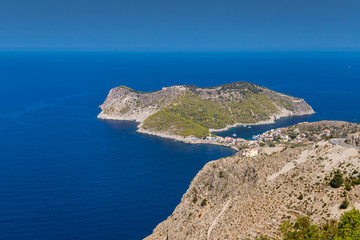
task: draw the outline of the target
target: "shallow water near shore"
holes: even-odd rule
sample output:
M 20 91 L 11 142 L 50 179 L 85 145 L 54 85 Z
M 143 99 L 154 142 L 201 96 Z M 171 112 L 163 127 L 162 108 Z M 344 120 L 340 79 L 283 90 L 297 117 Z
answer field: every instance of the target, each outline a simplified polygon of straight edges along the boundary
M 103 121 L 96 118 L 99 111 L 98 107 L 104 100 L 110 88 L 120 85 L 125 85 L 140 91 L 152 91 L 176 84 L 189 84 L 201 86 L 213 86 L 236 81 L 249 81 L 277 91 L 305 99 L 316 111 L 315 115 L 280 119 L 274 124 L 246 127 L 242 126 L 215 134 L 226 136 L 236 133 L 238 137 L 250 138 L 254 135 L 272 128 L 285 126 L 303 121 L 332 120 L 360 121 L 360 109 L 357 105 L 360 101 L 360 53 L 85 53 L 18 53 L 2 52 L 0 56 L 0 77 L 2 85 L 0 92 L 1 107 L 0 120 L 0 239 L 140 239 L 150 234 L 155 226 L 169 216 L 181 199 L 192 179 L 207 162 L 234 154 L 232 150 L 225 147 L 210 145 L 192 145 L 148 135 L 136 133 L 136 123 L 121 121 Z

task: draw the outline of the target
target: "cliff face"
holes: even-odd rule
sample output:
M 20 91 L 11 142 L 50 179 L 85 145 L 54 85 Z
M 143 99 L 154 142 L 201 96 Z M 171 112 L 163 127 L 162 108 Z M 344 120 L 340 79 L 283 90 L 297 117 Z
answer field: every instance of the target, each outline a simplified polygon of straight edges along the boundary
M 346 137 L 346 142 L 349 144 L 360 147 L 360 132 L 356 132 L 358 133 L 349 134 L 347 138 Z
M 193 86 L 176 86 L 164 88 L 160 91 L 144 93 L 135 91 L 126 87 L 118 87 L 111 90 L 105 101 L 100 107 L 102 111 L 97 117 L 101 119 L 132 120 L 142 123 L 140 129 L 150 132 L 156 132 L 184 136 L 192 134 L 201 137 L 207 135 L 210 129 L 220 129 L 234 124 L 243 123 L 257 123 L 263 121 L 272 121 L 277 118 L 291 116 L 296 116 L 314 113 L 313 109 L 302 99 L 297 98 L 285 95 L 254 84 L 243 82 L 237 82 L 216 87 L 205 88 L 201 88 Z
M 118 87 L 111 89 L 104 103 L 98 107 L 102 110 L 98 117 L 100 119 L 126 120 L 142 122 L 148 117 L 171 103 L 175 99 L 183 93 L 186 89 L 182 86 L 176 86 L 172 87 L 164 88 L 162 90 L 154 92 L 142 93 L 144 92 L 138 92 L 128 88 L 124 87 Z
M 291 149 L 287 149 L 267 155 L 261 155 L 251 158 L 243 158 L 238 155 L 207 163 L 192 181 L 189 188 L 182 198 L 180 203 L 169 218 L 158 225 L 146 240 L 155 239 L 181 239 L 244 239 L 248 238 L 252 239 L 263 234 L 273 238 L 280 237 L 279 225 L 284 219 L 294 221 L 298 215 L 310 215 L 313 222 L 318 223 L 323 222 L 327 219 L 338 218 L 344 210 L 340 210 L 339 206 L 344 199 L 343 194 L 344 188 L 332 188 L 329 184 L 331 173 L 338 169 L 344 172 L 346 177 L 352 176 L 353 172 L 360 169 L 360 153 L 354 149 L 322 141 L 312 145 Z M 360 186 L 353 186 L 352 190 L 346 193 L 351 205 L 360 207 Z

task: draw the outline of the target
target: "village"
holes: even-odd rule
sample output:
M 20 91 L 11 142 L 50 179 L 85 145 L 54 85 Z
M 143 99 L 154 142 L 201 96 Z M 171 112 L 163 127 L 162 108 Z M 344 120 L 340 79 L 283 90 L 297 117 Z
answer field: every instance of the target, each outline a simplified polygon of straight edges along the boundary
M 311 143 L 308 138 L 307 134 L 301 132 L 298 128 L 294 129 L 284 128 L 280 128 L 276 129 L 272 129 L 261 134 L 253 136 L 252 139 L 248 140 L 243 138 L 223 137 L 214 135 L 209 136 L 203 139 L 198 138 L 192 135 L 190 135 L 186 138 L 186 142 L 193 143 L 200 143 L 221 145 L 229 147 L 238 150 L 240 155 L 244 157 L 253 157 L 258 155 L 262 152 L 267 153 L 272 151 L 267 148 L 275 148 L 272 150 L 277 150 L 280 148 L 282 149 L 288 146 L 293 147 L 305 145 Z M 322 135 L 326 136 L 330 136 L 332 130 L 326 129 L 322 131 Z

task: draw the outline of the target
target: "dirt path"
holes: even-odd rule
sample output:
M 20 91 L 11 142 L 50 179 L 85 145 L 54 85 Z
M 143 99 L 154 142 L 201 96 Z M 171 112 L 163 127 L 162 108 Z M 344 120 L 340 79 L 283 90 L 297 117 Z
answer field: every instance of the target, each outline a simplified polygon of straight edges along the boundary
M 211 239 L 210 238 L 211 232 L 212 230 L 216 225 L 220 218 L 223 214 L 227 208 L 231 200 L 232 199 L 229 199 L 222 209 L 221 211 L 216 217 L 210 226 L 208 230 L 207 236 L 207 240 Z

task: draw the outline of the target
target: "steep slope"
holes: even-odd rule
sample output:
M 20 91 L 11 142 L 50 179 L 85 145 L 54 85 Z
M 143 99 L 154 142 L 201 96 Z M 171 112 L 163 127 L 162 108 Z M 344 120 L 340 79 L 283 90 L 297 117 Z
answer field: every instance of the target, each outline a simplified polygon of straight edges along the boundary
M 282 94 L 254 84 L 243 82 L 237 82 L 216 87 L 202 88 L 194 86 L 176 86 L 164 88 L 159 91 L 147 93 L 135 91 L 125 87 L 120 87 L 112 89 L 104 103 L 100 107 L 102 111 L 97 118 L 104 119 L 133 120 L 142 123 L 139 127 L 145 132 L 160 133 L 164 133 L 177 136 L 186 136 L 191 134 L 199 137 L 203 137 L 207 135 L 211 129 L 221 129 L 231 125 L 243 123 L 257 123 L 263 121 L 272 121 L 281 117 L 310 114 L 314 113 L 313 109 L 302 99 L 296 98 Z
M 169 218 L 158 225 L 147 239 L 165 239 L 166 235 L 170 239 L 244 239 L 248 238 L 252 239 L 263 234 L 273 238 L 280 237 L 279 225 L 284 220 L 294 221 L 298 215 L 310 215 L 314 223 L 321 223 L 333 218 L 337 220 L 344 210 L 338 208 L 345 198 L 349 199 L 350 205 L 360 208 L 360 190 L 358 174 L 360 170 L 360 152 L 350 146 L 336 145 L 332 144 L 327 141 L 321 141 L 306 146 L 295 148 L 289 148 L 270 154 L 262 154 L 256 157 L 244 158 L 237 155 L 208 163 L 200 171 L 192 181 L 189 188 L 182 198 L 180 203 Z M 341 170 L 348 180 L 356 182 L 348 192 L 344 187 L 336 188 L 331 187 L 329 183 L 335 170 Z M 359 129 L 359 125 L 352 125 L 352 129 Z M 316 124 L 309 124 L 311 129 Z
M 360 147 L 360 132 L 356 132 L 358 133 L 353 133 L 348 135 L 346 141 L 348 144 L 352 144 L 352 145 Z

